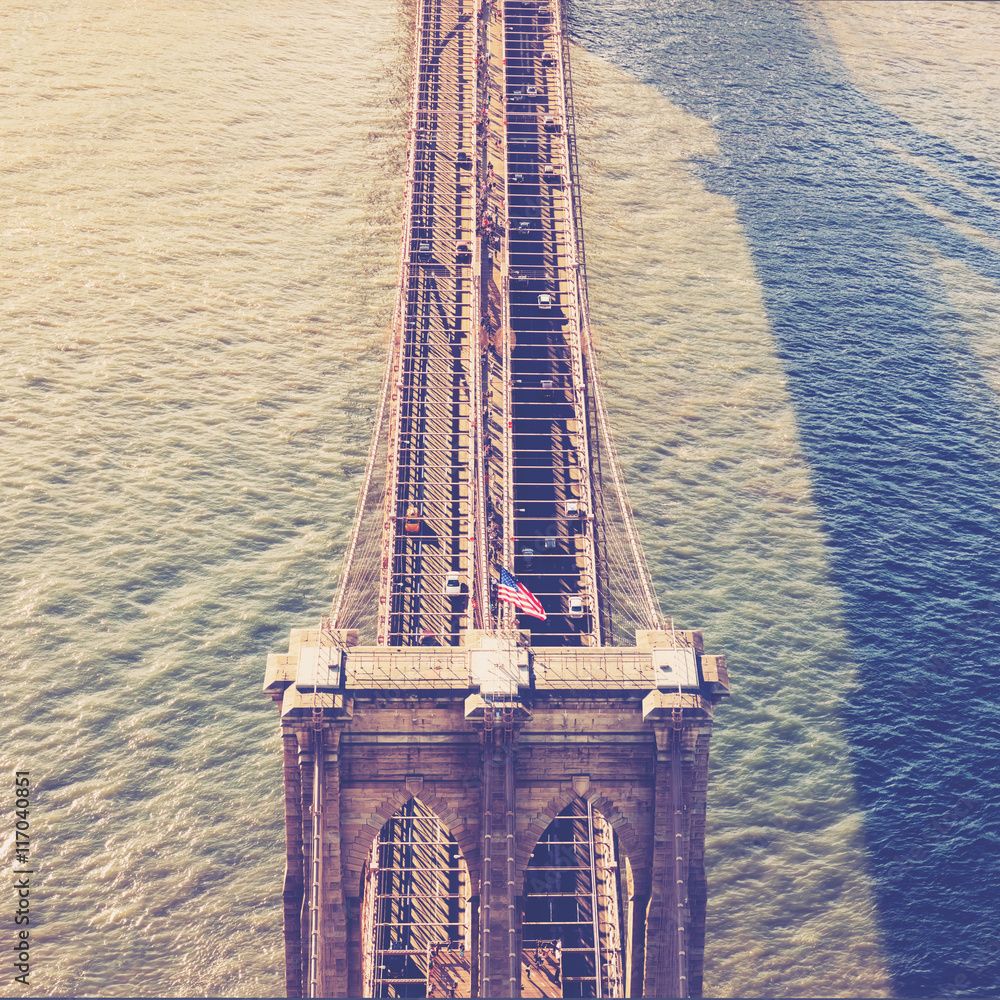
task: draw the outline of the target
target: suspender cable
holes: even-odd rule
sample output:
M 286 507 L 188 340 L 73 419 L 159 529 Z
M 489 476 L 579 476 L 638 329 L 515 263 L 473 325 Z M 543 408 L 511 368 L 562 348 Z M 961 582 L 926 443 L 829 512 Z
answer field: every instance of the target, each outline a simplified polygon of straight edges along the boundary
M 484 726 L 484 765 L 483 783 L 484 805 L 483 827 L 484 831 L 483 876 L 481 890 L 481 980 L 480 995 L 487 999 L 490 995 L 491 900 L 492 828 L 492 766 L 493 742 L 492 731 L 488 726 Z M 485 712 L 492 712 L 489 707 Z
M 323 730 L 316 730 L 314 734 L 313 792 L 312 811 L 311 877 L 309 918 L 310 922 L 309 935 L 309 978 L 308 997 L 313 998 L 322 996 L 319 981 L 320 977 L 319 948 L 321 907 L 322 865 L 323 782 L 324 762 Z
M 508 926 L 508 964 L 509 996 L 515 997 L 519 970 L 517 941 L 515 882 L 514 832 L 515 814 L 514 761 L 512 734 L 507 732 L 504 749 L 505 757 L 505 799 L 506 821 L 507 862 Z
M 675 949 L 675 963 L 677 998 L 688 997 L 684 911 L 686 894 L 684 887 L 684 860 L 682 798 L 681 747 L 681 729 L 675 729 L 671 743 L 671 815 L 673 858 L 673 886 L 672 901 L 674 909 L 673 919 L 675 938 L 668 946 Z
M 592 803 L 588 799 L 587 805 L 588 842 L 590 865 L 592 921 L 594 940 L 595 977 L 596 991 L 595 996 L 600 999 L 603 995 L 602 986 L 602 972 L 600 942 L 599 906 L 595 857 L 595 835 Z

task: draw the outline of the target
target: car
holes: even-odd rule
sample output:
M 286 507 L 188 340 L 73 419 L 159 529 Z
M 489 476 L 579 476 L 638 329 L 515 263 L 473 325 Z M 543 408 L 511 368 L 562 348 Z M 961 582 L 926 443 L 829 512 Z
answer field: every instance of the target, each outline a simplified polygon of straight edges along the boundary
M 412 504 L 407 507 L 406 514 L 404 518 L 404 532 L 410 534 L 417 534 L 420 530 L 420 521 L 418 507 Z
M 515 230 L 520 233 L 522 233 L 530 231 L 530 225 L 527 219 L 519 219 L 515 227 Z
M 546 50 L 542 55 L 541 61 L 543 65 L 548 66 L 554 65 L 555 61 L 555 58 L 552 52 Z
M 552 308 L 553 303 L 552 296 L 548 293 L 543 293 L 538 296 L 537 302 L 539 309 L 548 310 Z
M 543 119 L 543 126 L 545 131 L 550 132 L 558 131 L 558 127 L 554 117 L 552 116 L 545 116 Z
M 418 261 L 423 262 L 429 262 L 431 258 L 431 244 L 428 242 L 423 242 L 418 245 Z
M 471 159 L 468 153 L 464 150 L 457 153 L 457 161 L 460 166 L 465 167 L 471 166 Z
M 465 241 L 458 241 L 456 244 L 456 256 L 461 260 L 467 260 L 471 255 L 471 247 L 469 243 Z
M 511 175 L 511 182 L 518 184 L 523 183 L 525 179 L 523 173 L 515 173 Z
M 526 92 L 526 96 L 530 99 L 534 99 L 539 96 L 539 92 L 537 86 L 528 86 Z
M 569 609 L 568 613 L 570 617 L 577 618 L 583 617 L 584 611 L 582 598 L 578 595 L 570 596 L 569 603 Z
M 581 506 L 579 501 L 575 499 L 568 499 L 565 506 L 567 516 L 574 517 L 580 516 Z
M 456 596 L 461 594 L 461 580 L 459 572 L 449 572 L 446 577 L 443 588 L 443 593 L 447 596 Z
M 555 182 L 558 178 L 554 165 L 548 164 L 543 169 L 542 174 L 543 180 L 550 182 Z

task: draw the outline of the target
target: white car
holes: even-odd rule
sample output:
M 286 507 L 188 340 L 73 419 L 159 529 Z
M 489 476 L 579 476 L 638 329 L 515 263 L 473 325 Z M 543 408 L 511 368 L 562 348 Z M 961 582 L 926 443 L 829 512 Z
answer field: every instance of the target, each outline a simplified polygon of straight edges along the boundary
M 578 595 L 570 597 L 569 602 L 569 616 L 575 618 L 582 618 L 584 613 L 582 598 Z
M 447 596 L 456 596 L 461 594 L 461 581 L 460 574 L 456 572 L 452 572 L 446 575 L 443 592 Z
M 537 302 L 539 309 L 546 310 L 551 310 L 553 303 L 551 294 L 543 293 L 538 296 Z

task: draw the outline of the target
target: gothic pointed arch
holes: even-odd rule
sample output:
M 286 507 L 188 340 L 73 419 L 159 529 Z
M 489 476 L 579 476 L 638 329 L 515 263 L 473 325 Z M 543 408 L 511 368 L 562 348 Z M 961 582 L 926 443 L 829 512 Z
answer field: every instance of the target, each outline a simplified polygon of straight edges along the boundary
M 608 817 L 596 805 L 604 798 L 586 781 L 576 780 L 572 791 L 563 790 L 549 805 L 558 810 L 537 839 L 523 872 L 522 915 L 522 977 L 537 983 L 545 995 L 621 997 L 625 996 L 630 912 L 635 906 L 628 857 Z M 618 814 L 619 827 L 626 821 Z M 612 812 L 613 806 L 605 799 L 604 803 Z
M 444 817 L 433 808 L 435 801 L 447 813 L 448 805 L 413 779 L 387 797 L 368 823 L 372 827 L 380 815 L 399 803 L 375 834 L 362 871 L 360 893 L 361 976 L 364 996 L 385 997 L 448 995 L 471 995 L 473 899 L 468 867 L 459 845 Z
M 588 779 L 585 784 L 575 783 L 582 788 L 582 794 L 571 782 L 562 788 L 531 821 L 525 829 L 519 833 L 516 857 L 517 879 L 517 890 L 519 895 L 523 893 L 524 873 L 539 840 L 552 821 L 576 799 L 588 802 L 603 815 L 618 837 L 629 860 L 634 881 L 634 891 L 638 893 L 648 893 L 651 874 L 651 862 L 647 845 L 632 821 L 622 813 L 606 794 L 598 783 L 591 783 Z
M 473 891 L 477 893 L 480 874 L 480 855 L 478 837 L 478 823 L 471 824 L 469 818 L 460 813 L 461 803 L 456 803 L 440 794 L 431 783 L 409 781 L 397 785 L 375 806 L 358 832 L 349 852 L 346 868 L 349 885 L 360 887 L 365 864 L 377 837 L 386 822 L 412 798 L 417 798 L 435 814 L 456 840 L 469 871 Z

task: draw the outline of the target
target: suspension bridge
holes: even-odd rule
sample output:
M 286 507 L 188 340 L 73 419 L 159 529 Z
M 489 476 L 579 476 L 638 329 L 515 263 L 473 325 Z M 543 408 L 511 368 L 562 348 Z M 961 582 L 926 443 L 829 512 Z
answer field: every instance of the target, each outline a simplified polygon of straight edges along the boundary
M 293 630 L 288 653 L 269 656 L 264 688 L 280 709 L 284 756 L 286 843 L 284 932 L 287 996 L 456 997 L 700 997 L 705 916 L 704 829 L 709 744 L 714 706 L 730 691 L 725 659 L 705 653 L 700 632 L 677 629 L 660 611 L 626 495 L 597 371 L 589 317 L 569 50 L 560 0 L 417 0 L 408 160 L 397 301 L 370 453 L 332 612 L 316 626 Z

